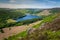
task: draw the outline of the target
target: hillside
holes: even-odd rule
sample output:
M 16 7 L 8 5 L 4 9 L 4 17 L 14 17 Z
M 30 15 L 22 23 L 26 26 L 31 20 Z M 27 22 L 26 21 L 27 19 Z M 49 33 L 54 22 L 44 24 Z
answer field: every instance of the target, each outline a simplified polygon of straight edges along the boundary
M 60 15 L 57 19 L 56 17 L 52 22 L 47 22 L 43 25 L 41 26 L 41 30 L 47 30 L 56 31 L 60 30 Z
M 4 33 L 1 33 L 0 31 L 0 40 L 4 40 L 2 39 L 7 38 L 11 36 L 16 35 L 22 32 L 28 30 L 26 29 L 33 28 L 31 27 L 41 22 L 39 21 L 32 23 L 28 25 L 16 26 L 7 28 L 3 28 Z M 17 35 L 17 37 L 18 37 L 18 36 Z
M 29 31 L 26 37 L 20 38 L 17 39 L 22 40 L 60 40 L 60 16 L 59 16 L 53 20 L 52 21 L 43 23 L 43 25 L 41 25 L 41 27 L 34 30 Z M 32 33 L 32 31 L 33 31 L 33 32 Z
M 51 10 L 44 10 L 36 15 L 41 16 L 47 16 L 51 14 L 50 11 Z
M 11 27 L 12 26 L 20 25 L 25 23 L 21 23 L 21 24 L 20 23 L 16 23 L 16 19 L 21 18 L 27 15 L 25 15 L 30 13 L 30 14 L 33 14 L 38 12 L 40 12 L 40 9 L 37 10 L 37 9 L 8 9 L 8 8 L 0 8 L 0 29 L 5 28 L 5 27 Z M 26 24 L 26 23 L 25 24 Z
M 15 10 L 16 11 L 9 9 L 0 9 L 0 28 L 3 28 L 8 26 L 11 25 L 7 23 L 8 18 L 9 19 L 14 20 L 12 19 L 17 19 L 17 18 L 25 16 L 26 15 L 20 12 Z
M 43 19 L 40 23 L 32 27 L 34 28 L 23 32 L 22 31 L 22 35 L 21 33 L 16 35 L 14 36 L 16 37 L 12 36 L 7 39 L 8 40 L 14 40 L 12 39 L 17 40 L 60 40 L 60 14 L 59 16 L 60 12 L 59 14 L 55 14 L 47 17 Z M 21 36 L 16 36 L 19 35 Z
M 20 32 L 14 35 L 8 36 L 9 37 L 4 39 L 4 40 L 59 40 L 60 39 L 60 34 L 59 34 L 60 33 L 60 12 L 59 12 L 59 9 L 56 10 L 54 7 L 53 9 L 49 9 L 49 10 L 48 9 L 44 9 L 43 11 L 40 11 L 40 10 L 37 11 L 37 9 L 22 9 L 20 10 L 20 9 L 14 9 L 14 10 L 11 10 L 10 9 L 8 10 L 7 9 L 3 11 L 1 9 L 0 11 L 2 14 L 1 15 L 2 17 L 1 17 L 0 27 L 1 29 L 0 30 L 2 32 L 2 34 L 5 32 L 3 30 L 6 27 L 6 28 L 9 28 L 10 30 L 12 29 L 9 28 L 11 26 L 11 28 L 17 28 L 18 25 L 20 27 L 21 25 L 29 25 L 29 24 L 37 21 L 41 21 L 41 22 L 39 22 L 38 24 L 31 26 L 32 28 L 28 28 L 28 30 L 25 30 L 25 31 Z M 32 20 L 26 20 L 26 21 L 16 22 L 16 19 L 17 19 L 21 17 L 21 18 L 25 16 L 25 14 L 29 14 L 29 13 L 33 15 L 43 16 L 43 19 L 41 20 L 40 19 L 36 19 L 36 18 Z M 18 28 L 18 30 L 16 30 L 16 31 L 14 29 L 12 31 L 15 31 L 15 32 L 12 32 L 12 33 L 15 33 L 17 31 L 21 30 Z M 16 26 L 16 27 L 13 27 Z M 22 13 L 20 14 L 20 13 Z M 34 14 L 34 13 L 36 13 Z M 9 34 L 10 34 L 11 32 Z M 7 11 L 8 11 L 8 12 Z M 10 13 L 10 14 L 9 14 Z M 20 15 L 21 15 L 21 16 Z M 24 26 L 25 27 L 25 26 Z M 30 26 L 29 26 L 30 27 Z

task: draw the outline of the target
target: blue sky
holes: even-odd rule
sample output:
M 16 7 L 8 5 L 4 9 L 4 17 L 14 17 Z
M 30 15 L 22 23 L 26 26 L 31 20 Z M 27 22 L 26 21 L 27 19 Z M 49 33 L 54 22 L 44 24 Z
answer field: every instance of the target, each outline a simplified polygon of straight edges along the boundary
M 0 8 L 51 8 L 56 7 L 60 7 L 60 0 L 0 0 Z

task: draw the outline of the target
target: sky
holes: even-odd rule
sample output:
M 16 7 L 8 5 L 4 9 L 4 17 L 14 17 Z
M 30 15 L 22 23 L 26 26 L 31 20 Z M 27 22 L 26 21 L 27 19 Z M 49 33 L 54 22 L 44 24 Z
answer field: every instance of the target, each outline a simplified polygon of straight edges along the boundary
M 0 8 L 51 8 L 56 7 L 60 7 L 60 0 L 0 0 Z

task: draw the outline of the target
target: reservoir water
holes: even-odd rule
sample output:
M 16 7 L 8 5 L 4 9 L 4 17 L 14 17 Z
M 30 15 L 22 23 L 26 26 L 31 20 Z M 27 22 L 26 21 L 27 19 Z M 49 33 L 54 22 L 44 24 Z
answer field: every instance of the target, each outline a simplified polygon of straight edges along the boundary
M 28 14 L 22 18 L 17 19 L 16 21 L 19 22 L 17 21 L 22 21 L 32 19 L 37 18 L 41 18 L 41 17 L 29 14 Z

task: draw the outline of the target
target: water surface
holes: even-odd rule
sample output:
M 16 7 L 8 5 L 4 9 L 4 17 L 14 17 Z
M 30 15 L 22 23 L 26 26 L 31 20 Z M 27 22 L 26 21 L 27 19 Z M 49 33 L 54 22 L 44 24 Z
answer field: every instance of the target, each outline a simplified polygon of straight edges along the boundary
M 20 18 L 16 20 L 17 22 L 19 21 L 30 20 L 28 19 L 40 18 L 39 16 L 31 15 L 32 14 L 28 14 L 22 18 Z

